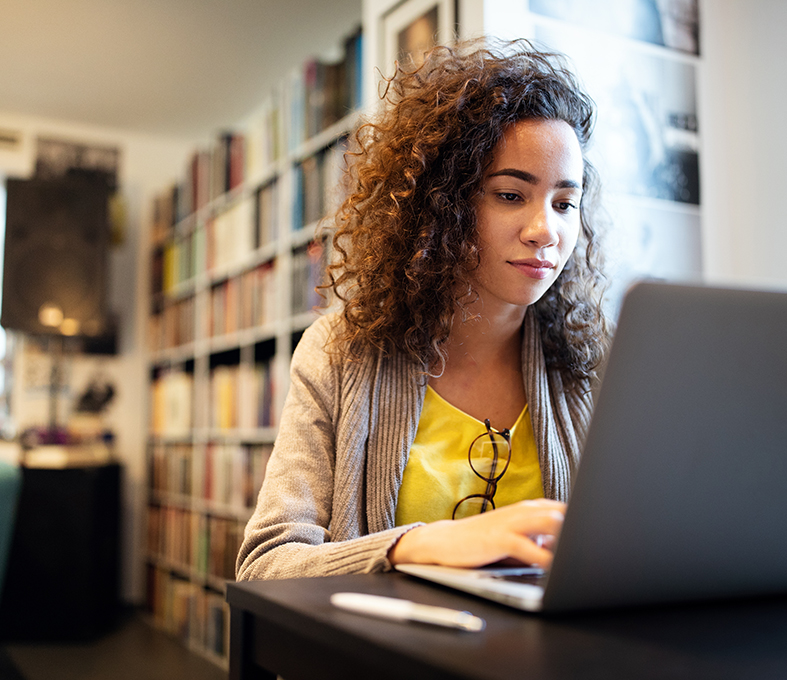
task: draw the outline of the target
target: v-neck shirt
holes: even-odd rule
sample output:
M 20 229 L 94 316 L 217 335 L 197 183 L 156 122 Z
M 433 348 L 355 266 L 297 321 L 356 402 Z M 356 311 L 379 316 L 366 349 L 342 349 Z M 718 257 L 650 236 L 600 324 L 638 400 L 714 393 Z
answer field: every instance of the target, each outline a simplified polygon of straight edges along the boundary
M 403 475 L 397 503 L 395 520 L 397 526 L 418 522 L 430 522 L 450 518 L 457 502 L 469 494 L 485 493 L 487 484 L 473 472 L 468 461 L 468 450 L 474 439 L 487 430 L 485 424 L 454 406 L 440 396 L 431 386 L 427 386 L 423 407 L 416 434 Z M 510 433 L 512 454 L 509 467 L 498 483 L 494 500 L 495 506 L 499 507 L 522 500 L 538 498 L 544 495 L 540 466 L 529 410 L 526 404 Z

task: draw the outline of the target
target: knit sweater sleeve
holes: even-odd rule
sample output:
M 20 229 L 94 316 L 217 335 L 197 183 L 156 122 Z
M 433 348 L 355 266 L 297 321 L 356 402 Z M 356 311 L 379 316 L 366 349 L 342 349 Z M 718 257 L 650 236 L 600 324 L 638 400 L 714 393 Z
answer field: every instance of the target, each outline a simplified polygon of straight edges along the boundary
M 340 410 L 344 407 L 341 402 L 341 362 L 333 360 L 325 348 L 331 332 L 331 318 L 323 317 L 305 332 L 293 355 L 290 372 L 291 381 L 279 427 L 279 431 L 254 513 L 247 525 L 236 565 L 237 580 L 305 577 L 347 573 L 363 573 L 391 569 L 386 554 L 396 541 L 409 527 L 398 527 L 370 534 L 360 529 L 356 536 L 332 542 L 331 523 L 336 485 L 343 482 L 335 478 L 336 462 L 336 424 Z

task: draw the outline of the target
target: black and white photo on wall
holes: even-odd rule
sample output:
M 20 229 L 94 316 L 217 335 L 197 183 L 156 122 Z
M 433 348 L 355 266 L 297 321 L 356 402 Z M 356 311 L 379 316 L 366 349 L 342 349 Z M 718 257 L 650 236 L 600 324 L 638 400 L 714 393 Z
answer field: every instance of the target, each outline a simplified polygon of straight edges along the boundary
M 595 131 L 588 157 L 601 175 L 607 226 L 604 235 L 607 277 L 610 285 L 606 295 L 608 315 L 616 318 L 624 292 L 635 280 L 652 279 L 688 282 L 700 281 L 703 273 L 699 167 L 700 129 L 697 112 L 697 57 L 692 50 L 671 49 L 660 41 L 648 39 L 645 31 L 624 30 L 621 16 L 604 24 L 608 13 L 599 11 L 599 17 L 587 18 L 583 9 L 570 18 L 565 10 L 578 5 L 570 0 L 549 4 L 531 0 L 530 9 L 562 20 L 531 14 L 534 25 L 533 36 L 538 46 L 566 54 L 569 64 L 597 105 Z M 602 0 L 599 4 L 608 9 L 619 8 L 631 20 L 635 6 L 644 4 L 620 0 Z M 694 7 L 696 3 L 676 2 L 672 6 Z M 658 2 L 662 11 L 671 3 Z
M 698 0 L 592 0 L 530 0 L 529 7 L 531 12 L 631 39 L 638 40 L 696 55 L 700 54 L 699 33 L 699 15 Z
M 700 205 L 699 162 L 699 130 L 697 112 L 696 66 L 682 58 L 671 58 L 621 42 L 599 40 L 597 34 L 570 28 L 558 30 L 550 26 L 536 26 L 535 37 L 540 45 L 566 54 L 598 107 L 598 116 L 593 145 L 589 156 L 602 175 L 606 189 L 613 192 L 695 205 Z

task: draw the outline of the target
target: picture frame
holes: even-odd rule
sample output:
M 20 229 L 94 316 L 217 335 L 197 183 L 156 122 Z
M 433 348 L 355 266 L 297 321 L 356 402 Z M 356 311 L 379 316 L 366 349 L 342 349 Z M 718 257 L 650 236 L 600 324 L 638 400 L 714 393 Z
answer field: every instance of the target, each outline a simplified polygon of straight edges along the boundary
M 529 0 L 529 10 L 534 13 L 622 37 L 649 43 L 695 56 L 700 55 L 700 35 L 699 0 L 600 0 L 590 3 L 585 0 L 562 0 L 558 2 L 551 0 Z
M 55 138 L 39 136 L 37 140 L 36 147 L 35 176 L 40 179 L 57 179 L 70 174 L 78 173 L 84 176 L 101 177 L 105 179 L 109 188 L 113 191 L 117 190 L 120 161 L 120 149 L 112 146 L 76 142 Z
M 457 14 L 456 0 L 403 0 L 381 17 L 381 52 L 379 58 L 384 72 L 393 72 L 395 62 L 410 66 L 422 64 L 424 54 L 438 44 L 450 44 L 456 40 Z
M 700 133 L 698 119 L 698 81 L 697 66 L 692 59 L 640 49 L 629 41 L 612 39 L 600 45 L 596 35 L 573 28 L 559 31 L 553 27 L 536 24 L 535 36 L 537 43 L 546 49 L 557 50 L 568 57 L 575 72 L 596 104 L 598 115 L 593 146 L 587 155 L 605 179 L 606 188 L 616 193 L 697 206 L 701 204 L 699 172 L 700 162 Z

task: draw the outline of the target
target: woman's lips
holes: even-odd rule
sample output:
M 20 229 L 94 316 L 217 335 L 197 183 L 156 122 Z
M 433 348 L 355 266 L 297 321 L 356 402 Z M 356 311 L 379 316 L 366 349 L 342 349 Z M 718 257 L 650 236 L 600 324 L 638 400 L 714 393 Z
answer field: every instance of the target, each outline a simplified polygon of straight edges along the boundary
M 548 277 L 556 265 L 550 261 L 531 258 L 523 260 L 510 261 L 509 263 L 527 276 L 534 279 L 544 279 Z

